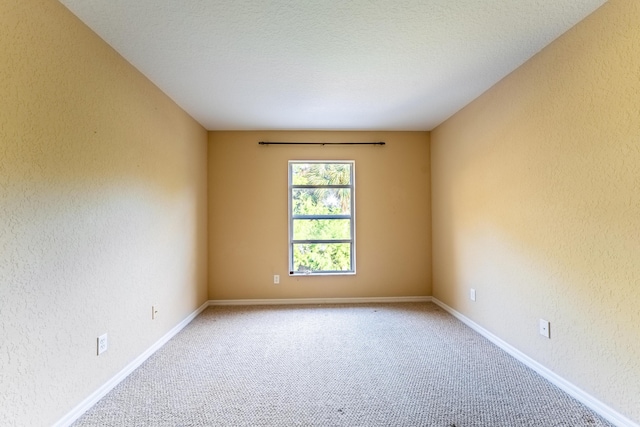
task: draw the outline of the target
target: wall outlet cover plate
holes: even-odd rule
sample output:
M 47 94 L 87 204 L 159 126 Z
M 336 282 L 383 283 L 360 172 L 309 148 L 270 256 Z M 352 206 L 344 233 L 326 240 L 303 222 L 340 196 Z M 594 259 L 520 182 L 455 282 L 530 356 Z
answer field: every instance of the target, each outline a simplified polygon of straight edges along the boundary
M 108 347 L 108 343 L 107 334 L 105 333 L 97 338 L 97 354 L 99 355 L 105 352 L 106 351 Z
M 543 319 L 539 319 L 539 334 L 547 338 L 550 338 L 550 322 L 547 321 Z

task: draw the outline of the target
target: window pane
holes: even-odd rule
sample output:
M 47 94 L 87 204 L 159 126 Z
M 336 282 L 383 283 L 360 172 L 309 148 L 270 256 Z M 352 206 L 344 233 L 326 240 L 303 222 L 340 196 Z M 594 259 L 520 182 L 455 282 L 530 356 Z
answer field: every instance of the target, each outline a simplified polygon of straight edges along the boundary
M 296 272 L 333 271 L 351 271 L 350 253 L 351 243 L 337 243 L 335 244 L 293 244 L 293 267 Z
M 301 220 L 293 220 L 293 240 L 316 240 L 339 239 L 341 240 L 350 239 L 351 235 L 350 228 L 350 219 L 323 219 Z
M 292 189 L 292 213 L 295 215 L 349 215 L 351 210 L 351 189 L 334 189 L 319 188 L 315 189 Z
M 351 164 L 331 163 L 296 163 L 292 165 L 292 185 L 351 185 Z

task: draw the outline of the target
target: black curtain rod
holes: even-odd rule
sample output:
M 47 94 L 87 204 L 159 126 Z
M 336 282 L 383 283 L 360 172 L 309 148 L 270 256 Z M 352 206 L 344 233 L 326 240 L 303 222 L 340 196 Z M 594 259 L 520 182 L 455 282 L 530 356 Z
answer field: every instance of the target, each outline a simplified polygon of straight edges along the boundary
M 260 141 L 258 145 L 381 145 L 385 145 L 385 142 L 268 142 Z

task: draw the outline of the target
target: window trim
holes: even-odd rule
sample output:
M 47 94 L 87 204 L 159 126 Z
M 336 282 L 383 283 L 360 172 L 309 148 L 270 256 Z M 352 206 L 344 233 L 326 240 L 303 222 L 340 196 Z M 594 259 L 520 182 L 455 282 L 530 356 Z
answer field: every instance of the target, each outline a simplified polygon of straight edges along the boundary
M 288 160 L 288 167 L 288 267 L 290 276 L 313 276 L 336 275 L 356 275 L 356 231 L 355 220 L 356 216 L 355 207 L 355 160 Z M 306 243 L 350 243 L 350 270 L 328 271 L 313 271 L 303 272 L 295 270 L 293 249 L 295 244 L 303 244 Z M 292 207 L 293 189 L 312 189 L 319 188 L 336 189 L 347 188 L 351 190 L 350 205 L 350 215 L 293 215 Z M 293 185 L 293 164 L 349 164 L 351 169 L 350 174 L 350 185 Z M 293 240 L 294 219 L 350 219 L 350 239 L 338 239 L 334 240 L 328 239 L 300 240 Z

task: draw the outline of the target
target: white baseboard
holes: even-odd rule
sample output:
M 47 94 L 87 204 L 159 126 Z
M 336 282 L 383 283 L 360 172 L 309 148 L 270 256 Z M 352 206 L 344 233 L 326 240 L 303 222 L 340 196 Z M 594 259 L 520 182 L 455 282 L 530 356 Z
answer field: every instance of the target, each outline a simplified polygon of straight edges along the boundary
M 317 304 L 355 304 L 378 303 L 422 302 L 432 302 L 432 296 L 411 296 L 409 297 L 365 297 L 343 298 L 303 298 L 281 299 L 246 299 L 224 300 L 209 300 L 208 305 L 213 306 L 251 305 L 294 305 Z
M 420 302 L 433 302 L 485 337 L 512 356 L 532 369 L 571 396 L 618 427 L 640 427 L 640 425 L 631 420 L 582 390 L 526 355 L 465 316 L 442 302 L 432 297 L 414 296 L 416 297 L 379 297 L 357 298 L 312 298 L 290 299 L 251 299 L 229 300 L 209 300 L 201 306 L 168 332 L 160 339 L 101 387 L 89 396 L 55 424 L 54 427 L 67 427 L 79 418 L 154 353 L 186 326 L 208 306 L 253 305 L 338 304 Z
M 488 339 L 493 343 L 524 364 L 535 371 L 550 382 L 616 426 L 621 427 L 640 427 L 640 425 L 615 410 L 584 391 L 528 356 L 479 325 L 459 312 L 437 299 L 432 297 L 432 302 L 436 304 L 474 330 Z
M 74 422 L 129 375 L 152 355 L 185 327 L 205 309 L 209 306 L 222 305 L 271 305 L 304 304 L 352 303 L 373 303 L 396 302 L 430 302 L 432 297 L 372 297 L 370 298 L 315 298 L 293 299 L 255 299 L 233 300 L 209 300 L 202 305 L 150 347 L 104 384 L 75 407 L 61 419 L 52 426 L 55 427 L 68 427 Z
M 79 404 L 53 426 L 56 427 L 66 427 L 70 425 L 83 415 L 89 409 L 129 375 L 159 349 L 178 333 L 202 312 L 206 308 L 210 305 L 207 301 L 181 322 L 169 331 L 149 348 L 130 363 L 123 369 Z

